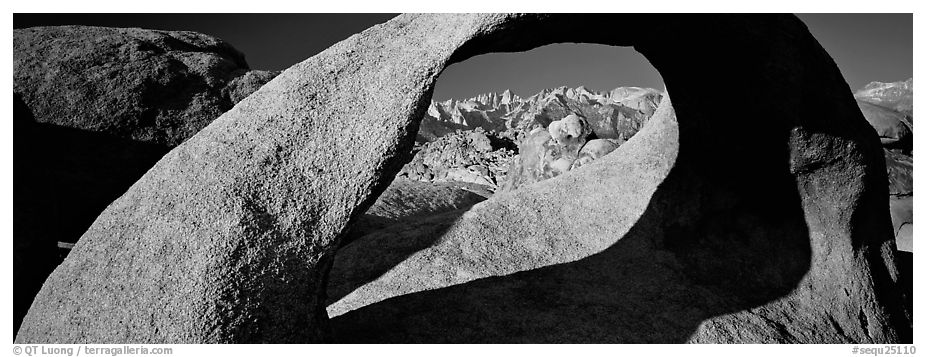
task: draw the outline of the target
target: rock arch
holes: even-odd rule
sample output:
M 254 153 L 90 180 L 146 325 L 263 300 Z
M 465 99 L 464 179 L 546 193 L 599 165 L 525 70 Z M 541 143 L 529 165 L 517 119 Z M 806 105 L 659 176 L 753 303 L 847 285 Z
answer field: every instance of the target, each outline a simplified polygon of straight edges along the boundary
M 877 137 L 863 119 L 837 67 L 800 21 L 789 15 L 610 15 L 471 14 L 463 15 L 403 15 L 351 37 L 286 71 L 167 155 L 100 216 L 41 289 L 17 336 L 16 343 L 303 342 L 326 341 L 325 282 L 337 239 L 349 221 L 368 207 L 404 164 L 437 76 L 446 65 L 485 52 L 519 51 L 554 42 L 586 42 L 635 47 L 662 73 L 679 120 L 666 113 L 617 155 L 540 185 L 535 192 L 518 191 L 498 196 L 474 209 L 446 242 L 480 226 L 508 234 L 509 248 L 467 252 L 485 277 L 458 268 L 438 269 L 426 287 L 435 289 L 490 276 L 540 270 L 593 259 L 617 244 L 663 259 L 664 273 L 688 285 L 657 288 L 698 289 L 697 298 L 715 299 L 699 306 L 684 341 L 893 342 L 910 340 L 910 321 L 898 291 L 883 161 Z M 589 186 L 625 202 L 574 200 Z M 586 209 L 591 221 L 533 224 L 551 218 L 576 216 L 567 210 Z M 610 181 L 627 187 L 594 185 L 592 180 L 617 174 L 637 179 Z M 517 266 L 491 265 L 502 257 L 524 253 Z M 484 214 L 494 206 L 512 213 L 510 221 Z M 594 226 L 579 235 L 564 231 L 580 223 Z M 457 249 L 502 247 L 474 241 Z M 633 330 L 629 321 L 614 330 Z M 609 163 L 624 170 L 615 174 Z

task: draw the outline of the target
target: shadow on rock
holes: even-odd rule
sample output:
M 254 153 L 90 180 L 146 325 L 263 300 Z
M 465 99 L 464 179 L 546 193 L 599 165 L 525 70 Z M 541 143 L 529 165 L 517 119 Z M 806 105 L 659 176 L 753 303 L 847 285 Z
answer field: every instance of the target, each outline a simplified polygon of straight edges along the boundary
M 75 243 L 102 211 L 133 184 L 169 150 L 166 146 L 136 142 L 94 132 L 35 122 L 29 109 L 18 96 L 14 96 L 14 179 L 13 183 L 14 203 L 14 335 L 39 289 L 52 270 L 63 260 L 66 251 L 60 253 L 56 242 Z
M 724 341 L 789 342 L 791 337 L 787 328 L 767 328 L 772 322 L 756 315 L 756 321 L 743 322 L 716 320 L 704 332 L 698 327 L 713 317 L 757 308 L 791 293 L 809 269 L 811 253 L 805 217 L 794 180 L 788 170 L 788 149 L 779 142 L 765 152 L 750 152 L 754 159 L 743 164 L 744 168 L 731 175 L 700 160 L 720 152 L 703 152 L 721 148 L 702 145 L 685 150 L 686 141 L 681 141 L 678 162 L 653 195 L 644 212 L 628 233 L 602 252 L 568 263 L 548 266 L 503 276 L 489 277 L 447 287 L 398 296 L 336 316 L 331 321 L 336 342 L 351 343 L 675 343 L 690 341 L 720 342 Z
M 453 225 L 470 207 L 423 217 L 415 217 L 394 222 L 389 226 L 367 234 L 339 249 L 329 275 L 327 292 L 329 304 L 336 302 L 356 289 L 377 278 L 416 252 L 429 247 L 439 239 L 447 229 Z

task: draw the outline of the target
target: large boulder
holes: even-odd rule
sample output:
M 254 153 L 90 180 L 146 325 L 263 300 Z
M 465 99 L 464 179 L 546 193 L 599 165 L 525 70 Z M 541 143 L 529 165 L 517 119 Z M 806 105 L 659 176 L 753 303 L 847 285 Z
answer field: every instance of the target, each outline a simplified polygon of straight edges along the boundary
M 133 28 L 115 28 L 80 26 L 16 28 L 13 35 L 14 71 L 13 86 L 33 112 L 37 121 L 106 134 L 142 142 L 174 146 L 196 133 L 249 94 L 274 77 L 274 72 L 250 71 L 243 54 L 224 41 L 207 35 L 188 31 L 164 31 Z
M 575 169 L 600 158 L 615 150 L 619 145 L 612 140 L 602 139 L 594 139 L 587 142 L 578 153 L 578 157 L 572 164 L 570 170 Z
M 537 182 L 558 176 L 572 169 L 577 168 L 609 153 L 618 147 L 620 140 L 610 139 L 596 139 L 588 140 L 593 134 L 592 127 L 586 119 L 575 114 L 569 114 L 562 119 L 551 122 L 547 128 L 536 128 L 519 144 L 519 154 L 511 163 L 501 191 L 508 191 Z
M 232 342 L 393 341 L 554 341 L 831 342 L 884 343 L 910 342 L 912 327 L 898 284 L 883 157 L 876 133 L 864 120 L 834 62 L 794 15 L 717 15 L 429 14 L 400 16 L 347 39 L 289 69 L 167 155 L 103 213 L 41 289 L 16 339 L 17 343 Z M 667 100 L 644 129 L 609 156 L 528 189 L 499 194 L 469 210 L 433 243 L 339 300 L 341 316 L 328 321 L 325 284 L 338 242 L 349 222 L 367 209 L 409 159 L 419 120 L 425 113 L 438 73 L 451 63 L 489 52 L 526 50 L 554 42 L 588 42 L 635 47 L 660 71 L 672 96 L 676 121 Z M 724 111 L 709 110 L 721 91 L 728 106 Z M 648 31 L 612 31 L 615 23 Z M 729 82 L 749 90 L 728 91 Z
M 14 89 L 17 96 L 15 140 L 14 161 L 20 164 L 13 184 L 17 203 L 14 240 L 17 245 L 33 245 L 33 241 L 75 243 L 105 208 L 123 193 L 175 145 L 187 139 L 242 99 L 273 78 L 274 72 L 249 70 L 242 54 L 221 40 L 199 33 L 78 26 L 14 29 Z M 16 256 L 14 270 L 30 272 L 25 275 L 17 275 L 17 284 L 41 284 L 52 270 L 28 268 L 27 264 L 57 265 L 61 260 L 54 249 L 43 255 Z M 39 288 L 18 288 L 14 313 L 14 333 Z

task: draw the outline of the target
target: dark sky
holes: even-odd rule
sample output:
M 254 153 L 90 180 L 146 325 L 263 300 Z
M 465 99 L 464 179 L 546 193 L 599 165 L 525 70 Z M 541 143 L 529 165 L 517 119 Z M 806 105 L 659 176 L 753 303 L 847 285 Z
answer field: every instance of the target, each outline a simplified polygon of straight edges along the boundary
M 14 28 L 37 26 L 73 24 L 197 31 L 224 39 L 246 54 L 249 63 L 253 69 L 284 69 L 321 51 L 331 45 L 371 26 L 386 21 L 396 15 L 382 14 L 66 14 L 14 14 Z M 433 99 L 463 98 L 486 92 L 510 89 L 516 94 L 527 96 L 549 87 L 583 85 L 594 90 L 608 90 L 618 86 L 637 86 L 662 88 L 661 78 L 648 62 L 631 48 L 581 44 L 555 44 L 520 53 L 505 53 L 482 55 L 448 67 L 440 77 Z M 835 60 L 852 88 L 859 88 L 872 81 L 893 81 L 904 80 L 912 76 L 912 14 L 800 14 L 799 16 Z
M 246 55 L 246 59 L 253 69 L 277 70 L 286 68 L 318 53 L 335 43 L 376 24 L 387 21 L 397 15 L 379 14 L 14 14 L 14 28 L 54 25 L 88 25 L 114 27 L 135 27 L 166 30 L 186 30 L 199 32 L 218 37 L 228 42 Z

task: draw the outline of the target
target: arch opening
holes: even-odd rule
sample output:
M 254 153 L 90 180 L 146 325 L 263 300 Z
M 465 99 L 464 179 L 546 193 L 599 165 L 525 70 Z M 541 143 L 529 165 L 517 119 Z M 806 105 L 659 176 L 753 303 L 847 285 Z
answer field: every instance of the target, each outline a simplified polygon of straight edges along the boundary
M 661 77 L 643 56 L 628 47 L 571 43 L 545 45 L 525 52 L 484 54 L 447 66 L 438 77 L 428 109 L 420 122 L 411 159 L 372 206 L 348 227 L 350 231 L 341 242 L 342 250 L 336 259 L 328 296 L 331 304 L 356 287 L 374 279 L 408 256 L 438 240 L 443 232 L 473 206 L 495 194 L 510 191 L 558 176 L 609 154 L 637 133 L 653 115 L 664 95 Z M 413 240 L 391 250 L 383 247 L 396 244 L 388 240 Z M 368 264 L 355 264 L 355 260 L 365 260 Z
M 668 297 L 635 292 L 632 298 L 616 298 L 621 286 L 638 280 L 605 279 L 604 287 L 590 288 L 587 282 L 571 285 L 565 290 L 580 294 L 589 287 L 591 294 L 625 305 L 641 306 L 644 301 L 663 301 L 658 307 L 690 305 L 698 307 L 699 313 L 683 313 L 682 322 L 663 332 L 618 331 L 604 332 L 591 327 L 598 341 L 687 341 L 700 339 L 698 325 L 714 317 L 761 306 L 792 293 L 809 270 L 811 251 L 801 200 L 789 166 L 790 126 L 774 121 L 753 123 L 769 134 L 761 144 L 741 136 L 736 127 L 722 125 L 736 122 L 736 115 L 719 115 L 711 121 L 701 104 L 708 102 L 702 90 L 719 88 L 716 82 L 734 83 L 754 68 L 729 61 L 715 61 L 716 53 L 683 65 L 675 61 L 657 62 L 668 55 L 659 46 L 647 47 L 652 38 L 626 39 L 639 42 L 636 47 L 662 71 L 658 63 L 664 63 L 674 75 L 682 92 L 648 134 L 634 145 L 618 150 L 600 167 L 511 193 L 500 200 L 488 200 L 434 232 L 411 252 L 403 252 L 368 282 L 333 294 L 328 308 L 335 330 L 357 331 L 359 321 L 373 321 L 371 325 L 383 324 L 382 335 L 364 337 L 349 332 L 349 341 L 389 341 L 389 330 L 406 331 L 404 338 L 423 341 L 507 341 L 518 338 L 549 342 L 552 337 L 510 330 L 510 316 L 528 314 L 556 304 L 546 301 L 488 319 L 499 330 L 449 338 L 432 336 L 422 330 L 388 321 L 417 304 L 432 306 L 450 302 L 445 298 L 472 289 L 478 292 L 468 304 L 483 306 L 487 295 L 510 304 L 530 296 L 509 291 L 529 279 L 539 292 L 551 289 L 542 282 L 558 282 L 566 276 L 603 274 L 626 275 L 627 271 L 650 268 L 646 279 L 670 281 L 656 290 L 690 289 L 709 302 L 705 303 L 672 294 Z M 571 111 L 563 111 L 554 130 L 563 131 L 556 139 L 549 134 L 553 120 L 525 125 L 512 139 L 519 144 L 519 159 L 524 159 L 524 143 L 539 136 L 539 148 L 550 142 L 569 147 L 569 136 L 596 134 L 574 133 L 561 127 L 589 126 L 585 114 L 569 123 Z M 542 224 L 547 231 L 526 229 L 523 224 L 537 224 L 536 220 L 509 211 L 512 203 L 527 205 L 542 212 L 584 206 L 586 213 L 557 218 L 581 221 L 555 228 Z M 449 61 L 455 63 L 472 60 L 471 43 L 482 43 L 484 53 L 527 49 L 524 44 L 498 33 L 464 43 Z M 587 193 L 614 190 L 605 196 L 614 202 L 635 201 L 614 215 L 615 209 L 593 206 L 614 204 L 584 196 L 570 198 L 579 204 L 551 205 L 530 196 L 562 195 L 578 189 Z M 578 330 L 588 330 L 590 325 L 609 326 L 605 321 L 555 307 L 545 313 L 560 317 L 555 321 L 532 321 L 540 325 L 571 324 Z M 482 220 L 496 219 L 502 214 L 513 220 L 507 233 L 478 232 Z M 546 240 L 536 253 L 511 238 L 491 241 L 502 234 L 514 234 L 527 239 L 538 234 Z M 456 315 L 438 307 L 437 312 L 417 319 L 435 319 L 437 328 L 451 328 Z M 612 219 L 623 223 L 600 232 L 576 227 L 589 223 L 590 217 Z M 665 172 L 647 177 L 638 167 L 646 156 L 657 157 Z M 750 168 L 746 172 L 732 173 L 711 159 L 725 156 Z M 359 244 L 338 253 L 349 261 L 363 255 Z M 604 305 L 623 311 L 627 307 L 616 307 L 600 300 L 572 299 L 575 304 Z M 453 261 L 460 266 L 429 268 L 426 263 L 435 259 Z M 418 274 L 445 276 L 442 283 L 417 281 Z M 754 193 L 754 181 L 764 182 L 769 190 Z M 643 183 L 634 185 L 642 197 L 625 188 L 632 179 Z M 597 40 L 608 44 L 635 44 L 610 38 Z M 731 106 L 738 107 L 752 98 L 752 93 L 729 94 L 749 99 Z M 526 264 L 518 259 L 539 255 L 545 258 Z M 533 180 L 500 192 L 511 191 L 543 180 Z M 468 245 L 473 251 L 459 255 L 459 245 Z M 615 147 L 621 147 L 629 137 L 616 137 Z M 587 245 L 578 249 L 562 248 L 563 244 Z M 639 261 L 642 256 L 668 267 Z M 707 139 L 717 136 L 729 139 L 723 143 Z M 424 119 L 418 133 L 429 130 Z M 336 260 L 333 274 L 341 274 Z M 459 278 L 460 270 L 468 271 L 467 277 Z M 674 257 L 666 262 L 663 253 Z M 374 238 L 381 245 L 384 236 Z M 689 119 L 676 120 L 676 114 Z M 618 157 L 625 151 L 629 158 Z
M 541 213 L 582 205 L 557 205 L 551 210 L 522 190 L 484 204 L 450 227 L 441 239 L 346 298 L 332 322 L 344 341 L 493 342 L 504 341 L 672 342 L 693 341 L 800 341 L 800 337 L 783 330 L 768 334 L 759 327 L 742 334 L 739 314 L 761 307 L 790 314 L 818 314 L 820 310 L 796 312 L 789 304 L 813 294 L 805 283 L 822 280 L 833 261 L 819 255 L 831 251 L 833 242 L 813 241 L 810 232 L 831 229 L 822 227 L 807 197 L 828 193 L 807 192 L 806 182 L 816 179 L 801 175 L 808 162 L 795 159 L 809 142 L 805 129 L 851 147 L 839 137 L 858 139 L 859 122 L 853 109 L 835 101 L 826 116 L 851 117 L 849 129 L 825 129 L 806 117 L 821 114 L 806 103 L 828 94 L 802 92 L 803 97 L 786 93 L 796 84 L 830 80 L 837 89 L 845 86 L 836 70 L 817 75 L 791 74 L 799 65 L 765 60 L 795 43 L 749 43 L 750 33 L 729 35 L 723 27 L 737 28 L 746 24 L 730 18 L 710 18 L 725 25 L 684 33 L 692 23 L 684 21 L 642 35 L 589 35 L 566 31 L 549 32 L 577 18 L 565 15 L 535 27 L 538 17 L 514 20 L 504 29 L 465 41 L 449 60 L 452 64 L 482 53 L 525 50 L 542 43 L 585 42 L 635 46 L 666 78 L 666 87 L 672 91 L 672 114 L 660 119 L 661 126 L 624 151 L 635 158 L 606 160 L 613 168 L 539 185 L 532 193 L 543 197 L 575 195 L 577 185 L 589 189 L 617 190 L 608 198 L 642 199 L 619 185 L 640 177 L 650 185 L 638 216 L 621 212 L 621 229 L 607 229 L 602 232 L 570 231 L 578 225 L 561 222 L 560 228 L 540 223 L 548 230 L 542 233 L 520 225 L 529 222 L 538 223 L 535 217 L 511 210 L 512 205 L 523 204 Z M 568 297 L 538 281 L 558 282 L 584 274 L 599 277 L 602 270 L 622 277 L 607 288 L 588 288 L 601 281 L 566 284 L 568 293 L 606 296 L 601 300 Z M 575 306 L 606 306 L 666 330 L 613 329 L 620 321 L 576 312 Z M 438 336 L 428 331 L 453 329 L 462 321 L 493 327 L 498 331 L 470 331 L 452 336 Z M 503 232 L 480 233 L 478 219 L 495 220 L 500 213 L 513 221 Z M 564 245 L 585 240 L 609 243 L 566 253 L 570 258 L 550 258 Z M 561 235 L 543 240 L 541 253 L 522 250 L 524 244 L 504 235 L 516 235 L 538 244 L 532 234 Z M 754 17 L 764 26 L 803 29 L 798 20 L 777 17 Z M 644 178 L 638 165 L 654 161 L 668 164 L 666 176 Z M 555 315 L 560 319 L 528 319 L 538 333 L 522 330 L 516 317 L 532 314 Z M 519 307 L 509 314 L 496 310 L 473 317 L 463 316 L 491 304 Z M 677 312 L 678 324 L 650 317 L 667 309 Z M 650 281 L 662 281 L 665 285 L 652 290 L 623 290 Z M 526 285 L 557 298 L 545 300 L 519 290 Z M 457 267 L 428 267 L 426 262 L 459 259 Z M 813 40 L 795 45 L 800 52 L 821 51 Z M 590 223 L 588 211 L 557 218 Z M 613 219 L 615 210 L 597 208 L 591 216 Z M 518 254 L 543 261 L 524 264 L 516 261 Z M 644 279 L 627 277 L 640 270 L 652 269 Z M 589 334 L 582 336 L 560 330 L 564 325 Z M 481 240 L 500 238 L 502 242 L 470 243 L 474 236 Z M 404 325 L 410 321 L 430 321 L 423 327 Z M 575 305 L 543 310 L 567 300 Z M 441 282 L 422 281 L 414 276 L 423 274 Z M 725 43 L 698 40 L 725 36 Z M 354 332 L 374 330 L 381 335 L 365 336 Z M 902 313 L 895 311 L 889 319 L 902 320 Z M 652 20 L 646 16 L 616 19 Z M 422 306 L 426 313 L 407 313 Z M 830 65 L 824 54 L 821 66 Z M 630 175 L 613 167 L 628 169 Z M 462 295 L 474 301 L 460 301 Z

